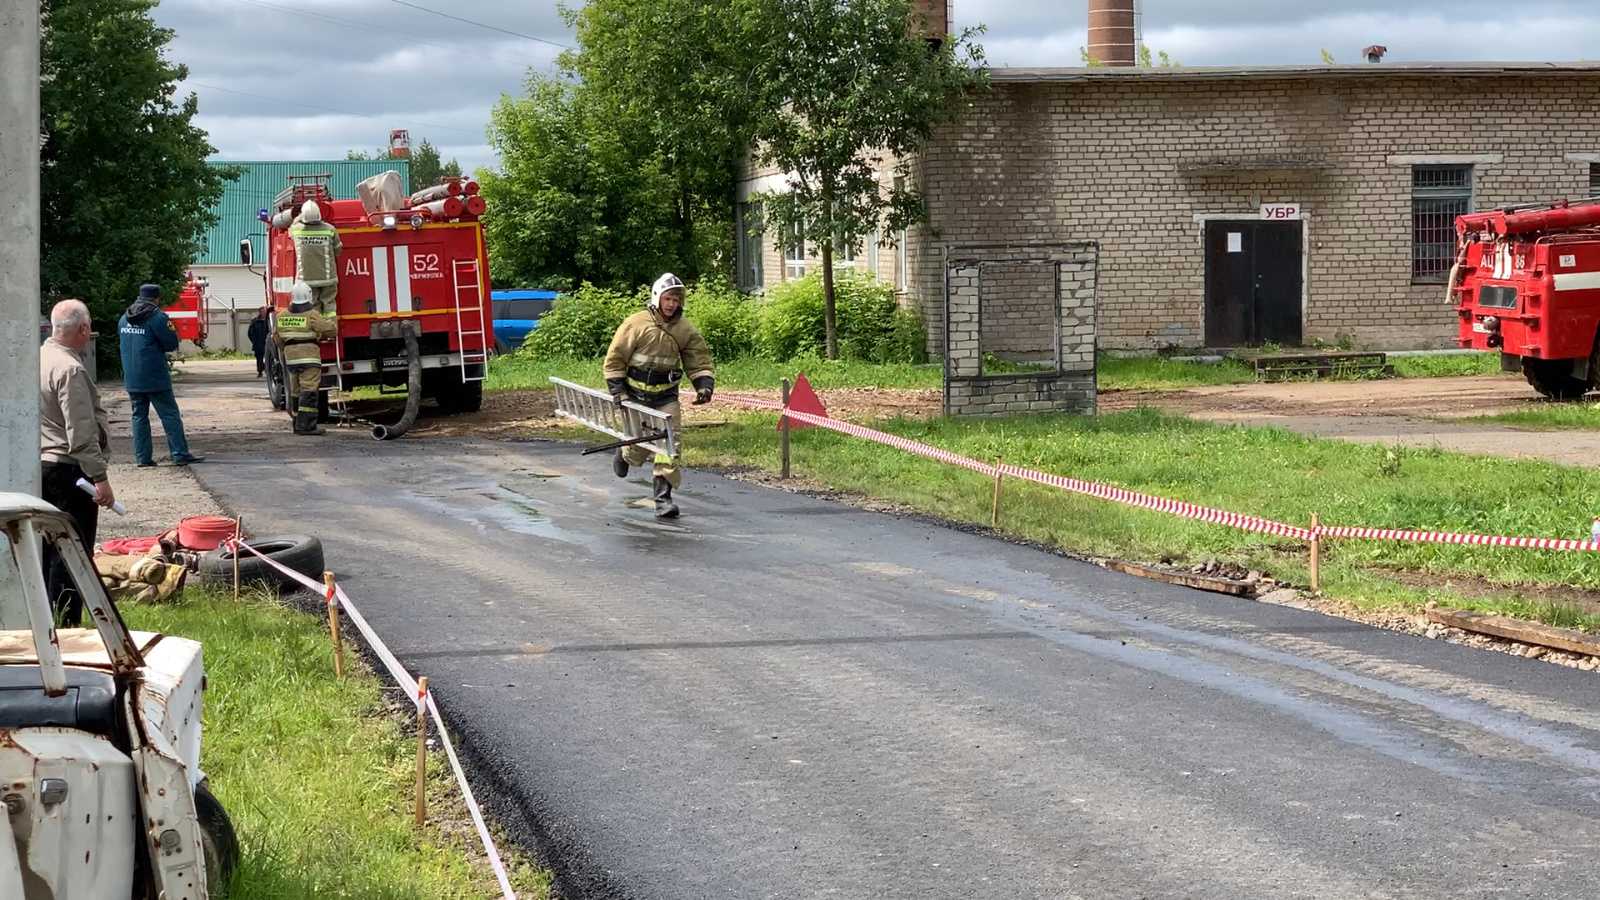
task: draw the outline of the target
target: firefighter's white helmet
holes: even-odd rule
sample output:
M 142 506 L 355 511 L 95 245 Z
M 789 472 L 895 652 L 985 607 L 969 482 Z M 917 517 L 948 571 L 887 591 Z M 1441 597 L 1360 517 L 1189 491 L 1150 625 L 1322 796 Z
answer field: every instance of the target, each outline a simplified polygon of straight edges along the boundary
M 305 281 L 298 281 L 293 284 L 290 293 L 290 302 L 289 311 L 297 313 L 302 313 L 311 310 L 314 295 L 311 287 Z
M 659 309 L 660 299 L 667 292 L 676 290 L 681 294 L 686 294 L 686 287 L 682 280 L 672 273 L 665 273 L 657 279 L 653 286 L 649 303 L 651 309 Z
M 301 220 L 308 224 L 316 224 L 321 222 L 322 218 L 320 208 L 315 200 L 306 200 L 301 207 Z

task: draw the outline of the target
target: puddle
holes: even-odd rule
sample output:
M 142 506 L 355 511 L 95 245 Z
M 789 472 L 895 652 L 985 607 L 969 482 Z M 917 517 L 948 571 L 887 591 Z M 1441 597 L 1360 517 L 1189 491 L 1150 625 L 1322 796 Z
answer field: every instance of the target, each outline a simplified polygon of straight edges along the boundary
M 491 501 L 491 505 L 475 509 L 461 508 L 434 497 L 415 492 L 407 492 L 411 498 L 429 508 L 474 525 L 482 533 L 492 524 L 505 531 L 579 545 L 587 545 L 596 540 L 596 536 L 576 533 L 556 525 L 546 516 L 540 513 L 531 498 L 500 485 L 471 485 L 454 488 L 456 493 L 469 493 Z

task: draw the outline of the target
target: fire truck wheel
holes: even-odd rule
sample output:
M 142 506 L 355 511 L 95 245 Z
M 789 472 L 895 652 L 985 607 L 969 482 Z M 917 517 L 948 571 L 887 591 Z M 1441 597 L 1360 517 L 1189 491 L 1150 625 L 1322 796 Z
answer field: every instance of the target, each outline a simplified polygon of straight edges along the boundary
M 276 365 L 275 361 L 269 360 L 267 367 L 267 386 L 270 402 L 274 410 L 282 411 L 287 408 L 284 382 L 282 378 L 282 368 Z
M 440 386 L 435 396 L 436 401 L 441 411 L 447 414 L 462 414 L 478 412 L 482 408 L 483 390 L 482 382 L 475 381 L 464 383 L 458 382 Z
M 332 421 L 332 417 L 330 411 L 330 392 L 326 390 L 322 390 L 318 392 L 318 421 L 321 423 L 328 423 Z
M 1592 381 L 1572 376 L 1570 360 L 1540 360 L 1524 358 L 1524 372 L 1527 382 L 1540 394 L 1554 400 L 1574 400 L 1582 398 L 1593 388 Z
M 320 580 L 325 569 L 324 551 L 320 540 L 314 536 L 286 535 L 248 539 L 250 546 L 280 565 L 314 580 Z M 238 560 L 240 584 L 262 584 L 272 587 L 301 587 L 266 562 L 245 550 Z M 225 546 L 204 554 L 199 560 L 198 571 L 202 584 L 214 587 L 232 586 L 235 556 Z

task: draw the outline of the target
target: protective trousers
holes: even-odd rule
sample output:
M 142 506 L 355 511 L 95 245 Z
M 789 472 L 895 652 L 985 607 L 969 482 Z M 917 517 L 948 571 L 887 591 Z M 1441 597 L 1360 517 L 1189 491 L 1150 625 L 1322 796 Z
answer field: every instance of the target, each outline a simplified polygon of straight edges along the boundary
M 334 283 L 328 285 L 311 287 L 313 297 L 312 301 L 314 308 L 324 315 L 329 317 L 336 316 L 338 312 L 336 304 L 338 285 Z
M 675 491 L 680 486 L 681 478 L 678 459 L 662 454 L 656 454 L 653 458 L 653 476 L 665 479 Z M 624 461 L 631 467 L 641 466 L 652 457 L 650 451 L 642 447 L 635 445 L 623 449 Z M 681 435 L 681 420 L 679 403 L 674 401 L 657 408 L 670 417 L 670 427 L 675 435 Z
M 293 366 L 289 368 L 290 378 L 286 387 L 288 408 L 293 421 L 294 434 L 315 433 L 318 422 L 319 393 L 321 381 L 321 364 L 313 365 Z

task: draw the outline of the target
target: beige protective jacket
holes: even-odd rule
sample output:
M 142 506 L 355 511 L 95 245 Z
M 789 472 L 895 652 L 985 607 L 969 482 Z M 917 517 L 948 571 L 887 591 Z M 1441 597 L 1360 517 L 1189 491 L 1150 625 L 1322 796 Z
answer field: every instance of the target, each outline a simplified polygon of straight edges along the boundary
M 296 278 L 314 288 L 337 284 L 338 278 L 337 258 L 343 248 L 337 228 L 325 221 L 311 224 L 296 220 L 289 229 L 296 253 Z
M 313 309 L 305 312 L 284 311 L 276 316 L 272 339 L 282 350 L 285 364 L 290 367 L 305 365 L 321 365 L 322 357 L 317 342 L 337 336 L 336 322 Z
M 664 320 L 655 310 L 646 309 L 627 318 L 615 333 L 603 365 L 604 378 L 611 384 L 622 378 L 635 398 L 651 406 L 676 400 L 681 380 L 686 374 L 690 381 L 715 375 L 709 346 L 697 328 L 681 313 L 671 321 Z
M 40 347 L 40 394 L 41 458 L 45 462 L 76 463 L 90 481 L 97 483 L 107 480 L 109 438 L 107 414 L 79 354 L 52 337 Z

